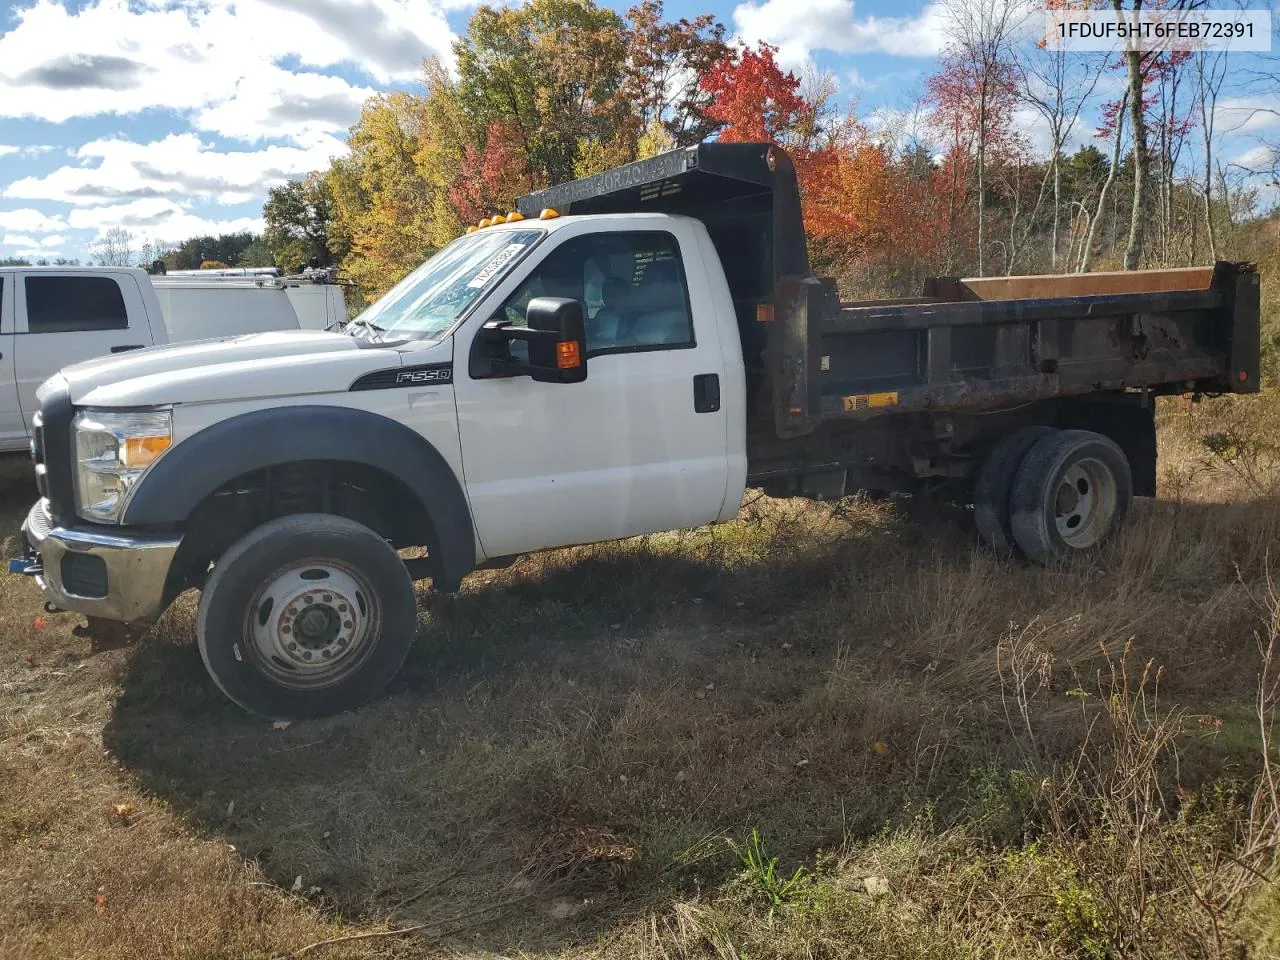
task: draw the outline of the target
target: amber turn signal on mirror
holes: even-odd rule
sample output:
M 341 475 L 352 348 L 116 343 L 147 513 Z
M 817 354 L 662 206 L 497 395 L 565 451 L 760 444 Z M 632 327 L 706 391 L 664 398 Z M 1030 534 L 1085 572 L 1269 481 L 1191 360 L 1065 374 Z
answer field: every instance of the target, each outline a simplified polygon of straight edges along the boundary
M 562 369 L 573 369 L 581 365 L 581 359 L 579 345 L 577 341 L 561 341 L 556 344 L 556 350 L 557 368 Z

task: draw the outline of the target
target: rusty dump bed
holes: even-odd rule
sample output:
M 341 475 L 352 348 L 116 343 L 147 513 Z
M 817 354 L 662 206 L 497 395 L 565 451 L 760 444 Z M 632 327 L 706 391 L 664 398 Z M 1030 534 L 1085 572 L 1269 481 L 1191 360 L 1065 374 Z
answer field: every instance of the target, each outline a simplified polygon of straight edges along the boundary
M 895 412 L 997 409 L 1035 400 L 1130 388 L 1149 388 L 1153 393 L 1256 392 L 1259 388 L 1259 279 L 1251 264 L 1220 262 L 1209 268 L 969 279 L 935 278 L 927 282 L 924 296 L 898 300 L 838 302 L 832 282 L 815 278 L 780 278 L 775 292 L 765 354 L 778 436 L 803 436 L 823 421 L 872 418 Z

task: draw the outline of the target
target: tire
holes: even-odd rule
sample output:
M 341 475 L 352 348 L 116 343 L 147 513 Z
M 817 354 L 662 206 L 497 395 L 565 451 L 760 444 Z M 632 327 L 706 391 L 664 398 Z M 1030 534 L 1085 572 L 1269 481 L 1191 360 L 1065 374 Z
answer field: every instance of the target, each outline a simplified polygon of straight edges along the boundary
M 1046 566 L 1067 556 L 1094 548 L 1124 521 L 1132 500 L 1132 476 L 1126 456 L 1114 441 L 1100 434 L 1082 430 L 1063 430 L 1043 437 L 1028 451 L 1018 469 L 1010 497 L 1011 528 L 1017 545 L 1029 559 Z
M 416 633 L 417 605 L 409 573 L 393 548 L 374 531 L 354 521 L 326 514 L 303 514 L 280 518 L 251 531 L 231 546 L 217 562 L 201 594 L 197 626 L 199 651 L 212 680 L 227 697 L 249 712 L 274 720 L 297 720 L 321 717 L 354 708 L 381 692 L 403 664 Z
M 1011 526 L 1009 500 L 1017 471 L 1028 450 L 1053 430 L 1048 426 L 1033 425 L 1018 429 L 1002 438 L 989 453 L 980 470 L 974 488 L 974 518 L 981 541 L 999 553 L 1008 554 L 1015 549 L 1015 541 Z

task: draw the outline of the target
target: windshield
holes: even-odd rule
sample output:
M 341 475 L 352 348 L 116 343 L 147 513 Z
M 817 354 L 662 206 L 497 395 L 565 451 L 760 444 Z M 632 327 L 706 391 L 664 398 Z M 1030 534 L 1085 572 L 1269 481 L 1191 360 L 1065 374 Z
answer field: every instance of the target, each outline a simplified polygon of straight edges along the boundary
M 393 334 L 398 338 L 417 339 L 436 339 L 443 335 L 504 270 L 528 250 L 544 234 L 540 229 L 484 232 L 468 235 L 450 244 L 429 259 L 353 320 L 355 332 L 368 328 L 380 335 Z

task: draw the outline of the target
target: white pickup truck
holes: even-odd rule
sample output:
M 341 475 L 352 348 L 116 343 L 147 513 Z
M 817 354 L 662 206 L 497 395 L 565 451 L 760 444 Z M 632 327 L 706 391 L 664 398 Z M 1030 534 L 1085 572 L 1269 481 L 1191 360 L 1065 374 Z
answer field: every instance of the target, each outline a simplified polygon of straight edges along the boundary
M 61 368 L 86 360 L 155 346 L 239 333 L 300 328 L 299 313 L 316 314 L 319 328 L 345 319 L 339 286 L 294 283 L 291 287 L 276 279 L 221 281 L 199 277 L 151 277 L 140 268 L 98 267 L 17 267 L 0 267 L 0 454 L 27 451 L 30 443 L 30 421 L 36 410 L 36 391 L 42 383 Z
M 339 333 L 291 331 L 148 349 L 71 366 L 46 381 L 35 396 L 33 450 L 41 496 L 22 527 L 27 553 L 10 570 L 38 578 L 50 609 L 87 614 L 89 635 L 153 621 L 181 591 L 199 587 L 198 647 L 212 680 L 238 705 L 269 718 L 308 718 L 350 708 L 382 690 L 401 666 L 418 628 L 413 580 L 451 593 L 471 570 L 532 551 L 732 520 L 748 484 L 780 496 L 838 497 L 855 490 L 935 491 L 972 504 L 983 540 L 1045 563 L 1094 546 L 1119 524 L 1133 494 L 1154 496 L 1156 452 L 1151 399 L 1157 394 L 1258 390 L 1258 276 L 1249 264 L 1130 274 L 931 281 L 921 298 L 840 304 L 832 283 L 810 275 L 794 170 L 787 155 L 766 144 L 700 144 L 521 198 L 518 213 L 487 220 L 437 253 Z M 402 560 L 405 548 L 426 548 L 426 559 Z

